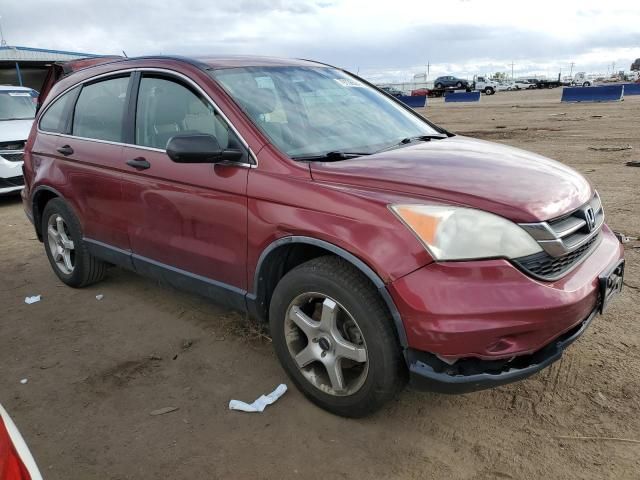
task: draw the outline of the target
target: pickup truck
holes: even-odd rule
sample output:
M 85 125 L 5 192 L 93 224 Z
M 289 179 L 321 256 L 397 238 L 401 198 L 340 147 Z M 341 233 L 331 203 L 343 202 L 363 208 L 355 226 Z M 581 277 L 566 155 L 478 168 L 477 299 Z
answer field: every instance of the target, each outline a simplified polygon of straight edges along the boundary
M 496 91 L 500 89 L 498 82 L 492 81 L 488 77 L 482 76 L 474 76 L 473 87 L 471 88 L 475 91 L 479 91 L 483 92 L 487 95 L 493 95 Z

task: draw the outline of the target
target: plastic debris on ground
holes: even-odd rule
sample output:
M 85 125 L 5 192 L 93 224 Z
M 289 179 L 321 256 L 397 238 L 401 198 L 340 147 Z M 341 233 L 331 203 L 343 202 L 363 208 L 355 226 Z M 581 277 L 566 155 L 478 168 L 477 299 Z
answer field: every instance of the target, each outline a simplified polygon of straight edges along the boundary
M 263 412 L 267 405 L 273 404 L 275 402 L 287 391 L 287 386 L 284 384 L 280 384 L 274 391 L 266 395 L 262 395 L 256 400 L 250 404 L 237 400 L 231 400 L 229 403 L 229 410 L 237 410 L 247 412 Z
M 35 296 L 25 297 L 25 300 L 24 300 L 26 304 L 32 304 L 40 301 L 41 299 L 41 295 L 37 295 Z
M 104 295 L 103 294 L 99 294 L 94 297 L 98 300 L 102 300 L 104 297 Z
M 20 380 L 20 383 L 23 384 L 23 385 L 28 383 L 28 379 L 26 378 L 24 378 Z
M 179 410 L 179 407 L 164 407 L 150 412 L 150 415 L 153 416 L 163 415 L 169 413 Z

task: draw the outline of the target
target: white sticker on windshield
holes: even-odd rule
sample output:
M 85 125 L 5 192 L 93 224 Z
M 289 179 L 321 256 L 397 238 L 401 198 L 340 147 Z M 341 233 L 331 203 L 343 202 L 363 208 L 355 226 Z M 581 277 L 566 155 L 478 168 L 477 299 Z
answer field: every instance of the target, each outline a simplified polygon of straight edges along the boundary
M 28 92 L 9 92 L 7 93 L 11 96 L 22 97 L 29 97 L 32 95 Z
M 333 79 L 340 84 L 345 87 L 358 87 L 362 88 L 365 86 L 353 79 L 345 78 L 335 78 L 337 79 Z

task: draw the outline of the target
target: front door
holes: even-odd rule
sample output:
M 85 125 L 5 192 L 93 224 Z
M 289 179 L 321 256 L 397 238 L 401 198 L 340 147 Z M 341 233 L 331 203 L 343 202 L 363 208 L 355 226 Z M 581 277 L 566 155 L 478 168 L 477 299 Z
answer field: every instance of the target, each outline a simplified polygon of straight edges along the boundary
M 214 107 L 195 86 L 173 76 L 155 73 L 143 73 L 135 75 L 135 120 L 129 143 L 134 143 L 124 147 L 124 161 L 129 166 L 122 185 L 124 203 L 127 207 L 129 237 L 135 266 L 137 270 L 163 277 L 169 282 L 215 296 L 218 290 L 232 292 L 238 302 L 246 289 L 247 222 L 247 200 L 248 152 Z M 247 153 L 246 159 L 236 164 L 186 163 L 174 163 L 166 153 L 167 142 L 173 135 L 200 133 L 215 135 L 222 148 L 243 148 Z

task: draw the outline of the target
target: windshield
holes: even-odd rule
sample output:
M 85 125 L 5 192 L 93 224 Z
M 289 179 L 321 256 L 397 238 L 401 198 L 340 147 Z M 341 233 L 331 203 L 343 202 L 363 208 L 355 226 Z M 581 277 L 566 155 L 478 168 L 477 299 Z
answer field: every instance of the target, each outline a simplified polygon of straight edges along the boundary
M 293 158 L 319 156 L 332 152 L 368 154 L 409 137 L 440 134 L 433 127 L 383 94 L 342 71 L 328 67 L 249 67 L 214 70 L 212 75 L 234 99 L 254 122 L 282 152 Z
M 7 120 L 13 120 L 32 119 L 35 117 L 36 109 L 35 99 L 37 98 L 34 91 L 27 91 L 19 90 L 13 91 L 10 90 L 6 91 L 0 91 L 0 121 Z

